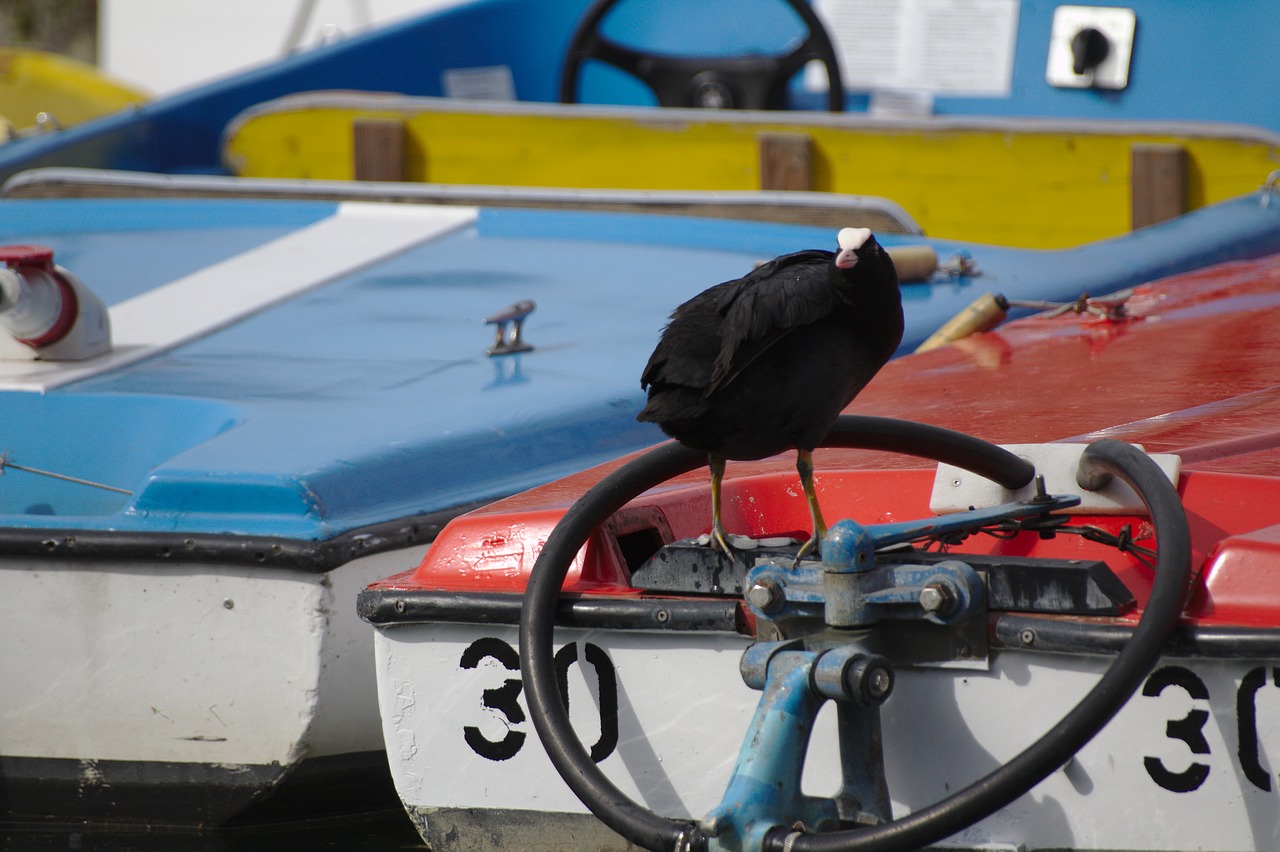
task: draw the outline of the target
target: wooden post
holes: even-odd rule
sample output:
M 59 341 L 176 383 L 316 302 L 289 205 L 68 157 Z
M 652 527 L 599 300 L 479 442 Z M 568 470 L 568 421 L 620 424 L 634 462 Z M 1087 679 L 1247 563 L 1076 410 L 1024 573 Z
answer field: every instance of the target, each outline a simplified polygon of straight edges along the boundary
M 402 121 L 393 119 L 356 119 L 353 124 L 354 176 L 357 181 L 405 181 L 405 129 Z
M 813 189 L 812 163 L 812 140 L 806 133 L 765 133 L 759 135 L 761 190 L 792 190 L 807 191 Z
M 1177 144 L 1134 144 L 1131 153 L 1131 227 L 1135 229 L 1168 220 L 1186 212 L 1187 167 L 1187 150 Z

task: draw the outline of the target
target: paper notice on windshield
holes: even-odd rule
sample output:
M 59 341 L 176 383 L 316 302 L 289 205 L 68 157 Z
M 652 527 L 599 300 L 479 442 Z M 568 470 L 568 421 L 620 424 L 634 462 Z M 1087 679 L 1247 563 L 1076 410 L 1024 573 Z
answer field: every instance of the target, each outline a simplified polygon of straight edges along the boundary
M 814 6 L 836 45 L 846 88 L 856 91 L 913 90 L 949 95 L 1008 97 L 1011 93 L 1013 63 L 1017 32 L 1018 0 L 815 0 Z M 825 85 L 821 71 L 816 78 Z

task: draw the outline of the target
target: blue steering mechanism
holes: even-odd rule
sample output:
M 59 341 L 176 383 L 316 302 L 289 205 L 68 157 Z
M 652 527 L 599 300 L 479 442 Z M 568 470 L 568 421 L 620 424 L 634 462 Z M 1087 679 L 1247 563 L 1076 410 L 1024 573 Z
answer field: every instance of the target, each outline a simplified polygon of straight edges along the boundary
M 796 561 L 796 544 L 761 547 L 751 567 L 740 564 L 744 602 L 755 617 L 757 641 L 744 652 L 740 666 L 744 681 L 762 694 L 722 802 L 698 822 L 662 817 L 631 801 L 604 776 L 575 736 L 559 693 L 552 655 L 553 614 L 569 564 L 591 532 L 635 495 L 705 463 L 705 456 L 676 444 L 667 444 L 621 467 L 585 494 L 566 514 L 549 538 L 533 569 L 521 614 L 521 659 L 531 717 L 553 764 L 585 805 L 613 830 L 645 849 L 828 852 L 839 850 L 914 850 L 942 840 L 1012 802 L 1065 763 L 1119 710 L 1153 667 L 1181 612 L 1190 578 L 1190 536 L 1176 489 L 1156 463 L 1132 445 L 1105 439 L 1085 448 L 1075 480 L 1081 491 L 1098 491 L 1117 476 L 1135 490 L 1155 525 L 1156 545 L 1155 586 L 1131 638 L 1098 683 L 1055 727 L 1008 763 L 941 802 L 894 820 L 881 752 L 880 708 L 893 692 L 895 666 L 935 661 L 985 660 L 989 653 L 987 612 L 1015 608 L 1006 591 L 1051 575 L 1055 594 L 1080 583 L 1107 585 L 1122 609 L 1133 605 L 1132 597 L 1105 567 L 1086 577 L 1074 560 L 1016 559 L 912 548 L 918 541 L 958 542 L 982 530 L 1033 530 L 1044 537 L 1070 531 L 1059 512 L 1082 502 L 1077 494 L 1046 495 L 1041 480 L 1032 499 L 908 522 L 868 525 L 845 519 L 832 526 L 821 545 L 822 561 Z M 829 434 L 825 446 L 861 447 L 928 457 L 969 470 L 1016 492 L 1037 478 L 1032 463 L 994 445 L 949 430 L 884 418 L 842 416 Z M 833 798 L 807 796 L 801 790 L 801 774 L 815 719 L 827 700 L 836 705 L 843 784 Z M 720 577 L 730 557 L 690 542 L 668 544 L 661 563 L 680 565 L 673 575 L 697 574 L 701 560 Z M 679 590 L 643 585 L 645 565 L 633 572 L 633 585 L 662 593 Z M 1098 598 L 1092 585 L 1078 600 Z

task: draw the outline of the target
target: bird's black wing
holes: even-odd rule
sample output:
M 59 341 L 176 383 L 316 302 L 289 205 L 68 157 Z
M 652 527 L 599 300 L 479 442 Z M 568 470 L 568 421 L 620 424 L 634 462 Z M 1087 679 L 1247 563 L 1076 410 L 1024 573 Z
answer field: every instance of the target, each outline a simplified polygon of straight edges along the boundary
M 642 374 L 641 381 L 642 388 L 658 385 L 672 385 L 695 389 L 701 394 L 710 383 L 714 360 L 719 350 L 719 326 L 721 321 L 718 309 L 724 291 L 738 285 L 739 278 L 709 288 L 678 307 L 673 314 Z
M 838 297 L 830 282 L 833 269 L 833 253 L 820 250 L 808 250 L 779 257 L 738 280 L 737 286 L 720 292 L 717 309 L 722 318 L 716 356 L 707 387 L 708 393 L 728 381 L 792 329 L 818 321 L 829 314 L 837 304 Z

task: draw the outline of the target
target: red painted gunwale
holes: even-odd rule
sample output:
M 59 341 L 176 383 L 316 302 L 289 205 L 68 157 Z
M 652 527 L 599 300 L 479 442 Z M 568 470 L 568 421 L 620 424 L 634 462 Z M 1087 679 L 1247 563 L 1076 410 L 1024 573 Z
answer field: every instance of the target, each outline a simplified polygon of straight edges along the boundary
M 1190 523 L 1198 580 L 1185 616 L 1189 623 L 1280 628 L 1280 334 L 1280 254 L 1259 260 L 1236 262 L 1161 280 L 1135 289 L 1126 319 L 1110 321 L 1088 316 L 1029 317 L 930 352 L 892 361 L 847 411 L 904 418 L 956 429 L 996 443 L 1081 442 L 1110 437 L 1142 444 L 1149 452 L 1178 453 L 1184 461 L 1179 488 Z M 375 589 L 521 592 L 539 550 L 561 515 L 586 489 L 624 461 L 615 461 L 493 504 L 452 521 L 417 568 L 371 585 Z M 821 450 L 817 455 L 819 493 L 828 521 L 847 516 L 867 523 L 927 516 L 933 465 L 906 457 L 849 450 Z M 730 463 L 725 493 L 725 525 L 733 532 L 757 536 L 807 532 L 808 516 L 790 454 L 757 462 Z M 636 499 L 613 522 L 668 525 L 674 539 L 705 533 L 710 517 L 706 470 L 689 473 Z M 1151 572 L 1133 558 L 1072 535 L 1043 541 L 1029 534 L 1010 541 L 975 536 L 961 550 L 1106 560 L 1143 603 L 1151 586 Z M 581 552 L 564 586 L 568 592 L 634 595 L 617 549 L 598 535 Z M 1079 519 L 1113 531 L 1130 522 L 1139 538 L 1150 529 L 1140 518 L 1096 517 Z

